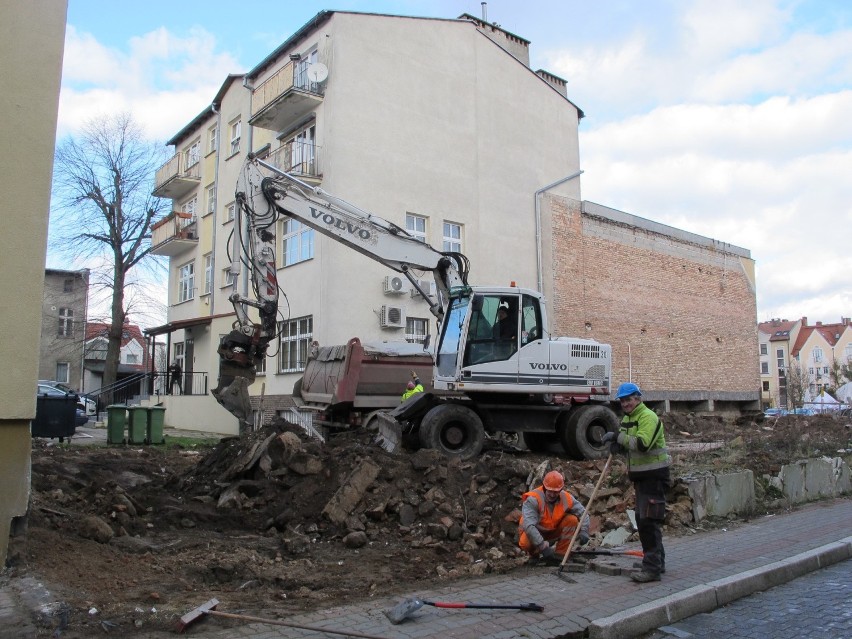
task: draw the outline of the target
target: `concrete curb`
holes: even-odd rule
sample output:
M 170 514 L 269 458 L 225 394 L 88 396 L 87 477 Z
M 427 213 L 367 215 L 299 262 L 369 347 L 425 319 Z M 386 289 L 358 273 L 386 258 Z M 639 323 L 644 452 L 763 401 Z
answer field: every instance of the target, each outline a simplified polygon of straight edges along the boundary
M 789 558 L 729 577 L 690 588 L 675 595 L 671 595 L 594 621 L 588 627 L 589 639 L 619 639 L 637 636 L 657 628 L 699 613 L 709 612 L 738 599 L 791 581 L 808 573 L 852 558 L 852 536 L 841 540 Z

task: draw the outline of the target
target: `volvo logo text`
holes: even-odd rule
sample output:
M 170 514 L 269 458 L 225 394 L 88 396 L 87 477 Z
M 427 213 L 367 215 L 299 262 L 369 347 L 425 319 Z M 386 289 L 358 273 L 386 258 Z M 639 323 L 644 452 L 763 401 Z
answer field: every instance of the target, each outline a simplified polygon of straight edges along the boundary
M 352 235 L 356 235 L 362 240 L 369 240 L 371 236 L 370 231 L 329 213 L 325 213 L 311 207 L 311 214 L 314 219 L 319 219 L 328 226 L 347 232 Z
M 563 371 L 568 369 L 568 364 L 560 364 L 538 363 L 530 363 L 531 368 L 534 370 L 561 370 Z

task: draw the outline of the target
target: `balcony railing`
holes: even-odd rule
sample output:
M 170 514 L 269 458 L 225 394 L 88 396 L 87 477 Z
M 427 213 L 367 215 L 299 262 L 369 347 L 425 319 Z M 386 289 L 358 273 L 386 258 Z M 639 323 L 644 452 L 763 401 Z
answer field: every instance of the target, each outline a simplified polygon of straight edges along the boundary
M 196 218 L 194 214 L 174 211 L 152 225 L 151 252 L 156 255 L 174 256 L 196 245 L 198 241 Z
M 177 153 L 157 170 L 155 178 L 155 186 L 153 194 L 158 197 L 178 199 L 189 193 L 200 184 L 200 161 L 194 160 L 191 166 L 185 166 L 187 157 L 185 153 Z
M 274 166 L 284 171 L 300 176 L 317 177 L 321 176 L 320 157 L 320 147 L 312 143 L 292 141 L 281 146 L 269 154 L 267 161 Z
M 307 76 L 306 67 L 290 61 L 252 91 L 250 125 L 276 131 L 284 130 L 287 125 L 315 109 L 322 101 L 322 85 L 311 81 Z

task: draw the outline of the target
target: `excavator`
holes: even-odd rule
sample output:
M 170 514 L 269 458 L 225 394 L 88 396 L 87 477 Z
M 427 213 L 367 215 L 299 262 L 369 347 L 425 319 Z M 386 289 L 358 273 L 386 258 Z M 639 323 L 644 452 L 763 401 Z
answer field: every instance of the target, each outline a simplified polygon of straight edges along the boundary
M 381 424 L 383 447 L 395 451 L 405 439 L 465 460 L 479 454 L 487 437 L 508 433 L 523 433 L 524 442 L 531 450 L 543 450 L 556 441 L 575 459 L 605 458 L 607 451 L 601 440 L 603 433 L 618 428 L 618 420 L 610 405 L 611 346 L 589 339 L 551 336 L 545 300 L 540 292 L 515 286 L 473 286 L 468 283 L 469 261 L 461 252 L 441 252 L 391 222 L 363 210 L 252 155 L 243 166 L 236 190 L 237 210 L 231 252 L 231 273 L 236 277 L 244 265 L 249 271 L 252 296 L 234 293 L 229 297 L 237 315 L 232 329 L 221 341 L 218 385 L 212 392 L 218 401 L 248 427 L 252 415 L 248 390 L 271 342 L 277 338 L 279 289 L 275 258 L 275 227 L 280 219 L 290 217 L 405 276 L 428 304 L 438 323 L 438 339 L 434 352 L 433 393 L 417 393 L 389 414 Z M 431 272 L 435 283 L 434 296 L 424 289 L 421 272 Z M 251 320 L 249 308 L 257 309 L 258 321 Z

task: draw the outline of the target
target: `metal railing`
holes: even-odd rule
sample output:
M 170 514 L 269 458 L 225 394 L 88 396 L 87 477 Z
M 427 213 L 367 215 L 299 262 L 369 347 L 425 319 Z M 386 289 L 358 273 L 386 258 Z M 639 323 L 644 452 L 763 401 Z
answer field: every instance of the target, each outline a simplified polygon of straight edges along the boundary
M 307 66 L 295 64 L 292 60 L 272 75 L 254 90 L 251 97 L 251 116 L 253 117 L 269 104 L 290 89 L 295 88 L 321 95 L 321 88 L 319 84 L 310 80 L 307 74 Z
M 196 217 L 194 214 L 177 211 L 173 211 L 151 226 L 152 232 L 151 245 L 155 247 L 172 238 L 177 238 L 191 240 L 197 239 L 197 234 L 194 227 L 190 228 L 196 221 Z
M 186 161 L 183 153 L 178 152 L 161 166 L 156 172 L 155 179 L 155 190 L 159 188 L 172 179 L 178 177 L 200 179 L 200 171 L 201 163 L 196 161 L 188 167 L 184 166 Z
M 88 397 L 96 401 L 98 413 L 105 411 L 107 406 L 115 404 L 131 404 L 143 399 L 148 399 L 152 396 L 171 395 L 208 395 L 208 374 L 204 372 L 191 372 L 182 373 L 178 376 L 173 376 L 166 372 L 149 373 L 136 374 L 119 380 L 112 384 L 87 394 Z
M 286 172 L 307 176 L 319 176 L 321 173 L 319 160 L 321 147 L 313 143 L 301 142 L 293 140 L 282 145 L 277 149 L 269 154 L 267 161 L 272 165 Z

